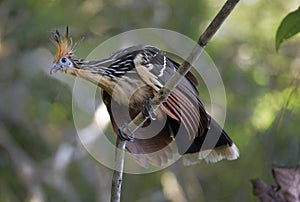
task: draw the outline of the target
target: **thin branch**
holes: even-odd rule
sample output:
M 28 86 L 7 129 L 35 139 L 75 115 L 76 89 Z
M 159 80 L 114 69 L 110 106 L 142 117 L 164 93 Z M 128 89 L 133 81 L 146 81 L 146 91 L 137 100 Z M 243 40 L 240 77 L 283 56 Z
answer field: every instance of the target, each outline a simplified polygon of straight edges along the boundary
M 166 100 L 172 91 L 180 82 L 183 77 L 191 68 L 191 64 L 199 58 L 202 53 L 204 48 L 215 34 L 218 30 L 225 20 L 230 14 L 236 5 L 240 0 L 227 0 L 222 8 L 215 17 L 204 32 L 200 37 L 197 44 L 194 48 L 189 56 L 180 66 L 175 74 L 166 82 L 165 86 L 158 91 L 152 100 L 152 104 L 154 109 L 156 110 L 162 102 Z M 146 120 L 143 114 L 140 112 L 128 125 L 128 126 L 123 129 L 123 134 L 130 134 L 135 132 Z
M 204 32 L 200 37 L 197 44 L 194 48 L 189 56 L 180 66 L 175 74 L 168 80 L 163 88 L 161 88 L 152 100 L 152 104 L 155 111 L 163 101 L 164 102 L 172 91 L 180 82 L 183 77 L 191 68 L 191 64 L 199 58 L 202 53 L 204 48 L 215 34 L 223 23 L 227 17 L 228 17 L 239 1 L 240 0 L 227 0 L 225 4 L 212 21 Z M 124 164 L 124 156 L 126 141 L 122 141 L 118 139 L 117 143 L 116 158 L 116 164 L 115 169 L 113 174 L 111 196 L 111 202 L 120 202 L 121 192 L 122 179 Z M 130 134 L 135 132 L 146 120 L 143 114 L 139 113 L 134 120 L 129 123 L 128 126 L 123 129 L 123 134 Z
M 112 179 L 111 196 L 111 202 L 118 202 L 120 201 L 121 193 L 121 189 L 123 173 L 124 165 L 124 159 L 125 151 L 126 141 L 123 141 L 118 138 L 116 143 L 117 147 L 116 149 L 115 166 Z

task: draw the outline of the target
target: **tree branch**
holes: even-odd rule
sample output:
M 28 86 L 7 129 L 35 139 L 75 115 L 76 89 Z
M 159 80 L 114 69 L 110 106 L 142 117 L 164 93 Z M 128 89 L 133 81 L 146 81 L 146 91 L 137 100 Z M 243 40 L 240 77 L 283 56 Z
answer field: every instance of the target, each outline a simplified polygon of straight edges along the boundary
M 175 74 L 166 82 L 165 86 L 158 91 L 152 100 L 152 104 L 155 111 L 163 101 L 164 102 L 172 91 L 180 82 L 183 77 L 191 68 L 191 64 L 199 58 L 202 53 L 204 48 L 209 42 L 232 11 L 236 5 L 240 0 L 227 0 L 224 5 L 200 37 L 197 45 L 193 49 L 189 56 L 180 66 Z M 146 120 L 143 114 L 140 112 L 128 125 L 128 126 L 123 129 L 123 134 L 130 134 L 135 132 Z
M 124 159 L 125 151 L 126 141 L 122 141 L 118 136 L 116 143 L 117 146 L 116 149 L 115 166 L 112 179 L 111 194 L 111 202 L 118 202 L 120 201 L 121 193 L 121 189 L 123 173 L 124 165 Z
M 159 106 L 160 104 L 166 100 L 172 91 L 180 82 L 183 77 L 191 68 L 191 64 L 199 58 L 202 53 L 204 48 L 215 34 L 223 23 L 227 17 L 228 17 L 239 1 L 240 0 L 227 0 L 224 5 L 200 37 L 197 43 L 198 43 L 194 48 L 187 59 L 180 66 L 175 74 L 168 80 L 163 88 L 161 88 L 152 100 L 152 104 L 155 111 Z M 116 157 L 116 164 L 115 169 L 113 174 L 111 194 L 111 201 L 116 202 L 120 201 L 123 169 L 124 167 L 124 156 L 126 141 L 121 141 L 119 138 L 117 142 Z M 130 134 L 135 132 L 146 120 L 143 114 L 139 113 L 128 125 L 128 126 L 123 129 L 123 134 Z

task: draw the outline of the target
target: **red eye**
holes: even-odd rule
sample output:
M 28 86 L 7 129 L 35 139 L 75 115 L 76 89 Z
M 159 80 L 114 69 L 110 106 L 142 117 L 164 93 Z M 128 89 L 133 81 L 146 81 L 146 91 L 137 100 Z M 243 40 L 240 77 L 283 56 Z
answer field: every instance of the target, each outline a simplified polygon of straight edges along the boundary
M 67 61 L 65 57 L 64 56 L 61 60 L 62 63 L 66 63 L 66 61 Z

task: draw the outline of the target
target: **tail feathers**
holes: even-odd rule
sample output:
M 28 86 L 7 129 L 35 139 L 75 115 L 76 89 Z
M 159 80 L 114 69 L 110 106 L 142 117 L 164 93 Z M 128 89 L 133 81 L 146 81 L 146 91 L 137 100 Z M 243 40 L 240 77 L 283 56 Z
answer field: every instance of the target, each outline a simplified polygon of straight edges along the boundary
M 219 161 L 224 159 L 229 160 L 234 160 L 238 158 L 239 156 L 239 151 L 235 144 L 230 145 L 232 146 L 226 145 L 225 145 L 211 149 L 206 150 L 195 153 L 191 153 L 183 155 L 183 164 L 186 165 L 192 165 L 198 163 L 199 163 L 200 160 L 204 160 L 208 163 L 215 163 Z

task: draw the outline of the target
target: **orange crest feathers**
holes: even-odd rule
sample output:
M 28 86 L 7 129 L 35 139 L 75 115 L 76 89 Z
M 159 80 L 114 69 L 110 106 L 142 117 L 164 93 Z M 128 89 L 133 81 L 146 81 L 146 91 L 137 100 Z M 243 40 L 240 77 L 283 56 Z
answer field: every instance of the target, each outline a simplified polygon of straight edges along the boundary
M 72 41 L 70 37 L 69 36 L 69 30 L 67 25 L 66 30 L 64 37 L 62 37 L 58 30 L 52 33 L 50 37 L 53 42 L 54 42 L 56 46 L 57 52 L 54 59 L 54 62 L 57 62 L 59 59 L 60 58 L 65 55 L 72 54 L 72 52 L 74 49 L 72 47 Z

